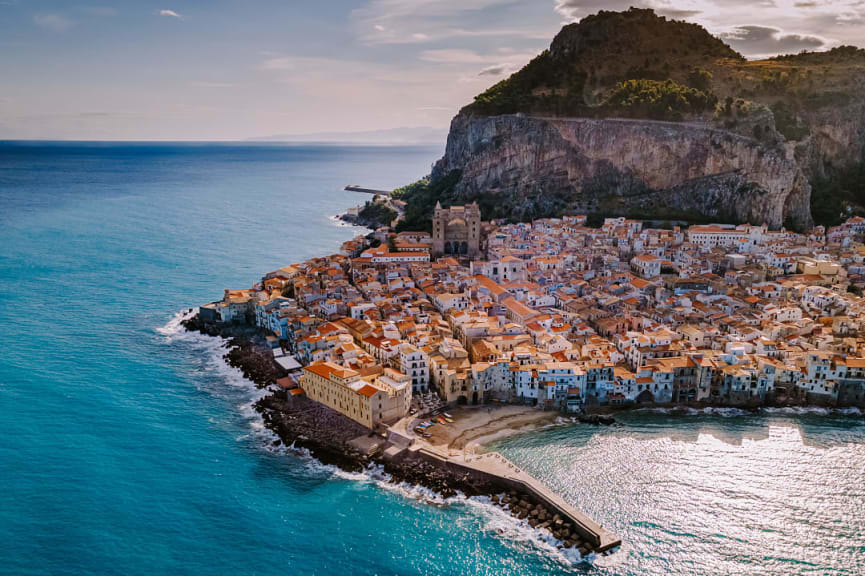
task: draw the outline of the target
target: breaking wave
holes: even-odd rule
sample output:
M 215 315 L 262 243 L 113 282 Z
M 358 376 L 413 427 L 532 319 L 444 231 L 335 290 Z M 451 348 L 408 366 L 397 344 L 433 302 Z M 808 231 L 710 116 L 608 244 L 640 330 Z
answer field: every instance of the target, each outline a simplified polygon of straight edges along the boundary
M 662 414 L 699 415 L 712 415 L 724 417 L 735 417 L 764 414 L 769 415 L 814 415 L 865 416 L 865 410 L 855 407 L 838 408 L 813 406 L 758 407 L 751 411 L 733 407 L 713 407 L 697 408 L 682 406 L 680 407 L 661 407 L 639 408 L 636 412 L 649 412 Z
M 182 322 L 192 317 L 198 312 L 196 308 L 175 313 L 167 323 L 155 330 L 164 337 L 163 342 L 168 345 L 181 345 L 194 352 L 196 358 L 201 359 L 201 368 L 204 378 L 197 379 L 199 389 L 215 396 L 224 398 L 233 403 L 244 421 L 249 425 L 250 432 L 237 440 L 256 438 L 268 443 L 278 440 L 277 436 L 265 426 L 261 417 L 255 409 L 255 403 L 269 393 L 269 389 L 260 389 L 250 380 L 244 377 L 240 370 L 229 365 L 223 358 L 228 351 L 228 341 L 221 337 L 215 337 L 185 330 Z
M 713 407 L 697 408 L 682 406 L 680 407 L 660 407 L 640 408 L 636 410 L 639 412 L 650 412 L 662 414 L 681 415 L 712 415 L 724 417 L 737 417 L 751 414 L 752 413 L 742 409 L 731 407 Z
M 393 482 L 392 476 L 385 471 L 381 465 L 371 465 L 360 472 L 347 472 L 335 466 L 322 463 L 313 457 L 308 450 L 291 445 L 271 448 L 272 451 L 295 454 L 300 457 L 311 472 L 354 482 L 371 485 L 384 491 L 425 504 L 444 507 L 460 507 L 480 519 L 486 531 L 501 538 L 507 543 L 527 548 L 566 565 L 591 564 L 596 560 L 596 554 L 592 553 L 583 557 L 577 548 L 563 548 L 563 542 L 557 539 L 548 531 L 531 527 L 526 520 L 520 520 L 511 515 L 507 509 L 493 503 L 490 497 L 484 496 L 467 497 L 462 493 L 446 498 L 431 489 L 404 482 Z
M 260 415 L 254 408 L 256 402 L 270 392 L 266 389 L 259 389 L 236 368 L 229 365 L 223 358 L 229 347 L 227 340 L 187 331 L 181 323 L 195 314 L 197 309 L 178 312 L 163 326 L 156 329 L 165 344 L 187 346 L 203 359 L 202 369 L 207 375 L 222 383 L 223 390 L 202 384 L 200 388 L 218 396 L 228 396 L 241 402 L 235 405 L 243 419 L 249 426 L 249 432 L 237 440 L 253 439 L 269 452 L 275 454 L 291 454 L 306 467 L 310 474 L 371 485 L 378 489 L 425 504 L 444 507 L 455 506 L 462 508 L 481 520 L 485 530 L 500 537 L 509 545 L 516 545 L 542 554 L 567 566 L 594 562 L 594 553 L 582 558 L 578 549 L 562 547 L 564 543 L 556 539 L 547 531 L 531 527 L 526 520 L 518 520 L 505 509 L 492 503 L 489 497 L 467 497 L 461 493 L 447 498 L 428 488 L 404 482 L 395 482 L 381 465 L 371 465 L 360 472 L 349 472 L 317 460 L 306 448 L 283 445 L 275 433 L 266 427 Z M 557 426 L 569 422 L 563 419 L 550 425 Z
M 854 407 L 840 408 L 832 408 L 813 406 L 788 406 L 786 407 L 771 407 L 763 408 L 762 411 L 768 414 L 789 415 L 830 415 L 853 416 L 861 416 L 865 415 L 862 409 Z

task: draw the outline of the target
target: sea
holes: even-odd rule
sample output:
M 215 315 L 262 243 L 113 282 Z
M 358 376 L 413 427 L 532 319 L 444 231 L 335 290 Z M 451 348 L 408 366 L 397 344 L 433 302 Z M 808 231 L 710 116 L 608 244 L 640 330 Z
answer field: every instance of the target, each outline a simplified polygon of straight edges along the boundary
M 301 451 L 276 447 L 251 405 L 262 393 L 222 360 L 224 341 L 183 332 L 178 322 L 188 308 L 221 298 L 223 289 L 251 286 L 264 272 L 313 256 L 336 252 L 342 242 L 367 231 L 336 222 L 333 215 L 368 198 L 341 190 L 348 183 L 388 189 L 421 177 L 441 152 L 439 148 L 234 144 L 0 142 L 0 574 L 7 575 L 500 575 L 583 574 L 616 575 L 865 574 L 865 419 L 860 411 L 775 410 L 754 414 L 734 410 L 636 411 L 619 416 L 620 426 L 597 428 L 563 419 L 555 426 L 500 441 L 494 446 L 625 540 L 613 555 L 587 559 L 559 551 L 555 541 L 508 516 L 483 498 L 442 498 L 428 491 L 389 483 L 380 469 L 350 475 L 322 465 Z

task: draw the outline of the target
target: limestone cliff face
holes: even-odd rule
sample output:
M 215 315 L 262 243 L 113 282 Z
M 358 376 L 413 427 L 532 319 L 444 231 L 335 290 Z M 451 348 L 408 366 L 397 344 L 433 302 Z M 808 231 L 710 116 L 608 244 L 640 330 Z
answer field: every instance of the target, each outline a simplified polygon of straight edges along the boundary
M 453 119 L 444 157 L 434 167 L 432 179 L 440 178 L 457 169 L 462 175 L 454 193 L 454 201 L 479 200 L 486 216 L 524 219 L 573 213 L 599 212 L 649 218 L 694 218 L 767 224 L 774 229 L 786 224 L 803 229 L 811 226 L 809 181 L 790 147 L 768 147 L 754 139 L 703 124 L 614 119 L 544 118 L 513 115 L 483 117 L 462 113 Z
M 796 154 L 810 175 L 826 175 L 833 169 L 844 169 L 862 161 L 865 155 L 865 103 L 860 98 L 845 106 L 837 107 L 828 107 L 815 111 L 808 112 L 803 115 L 809 126 L 810 134 L 804 143 L 799 145 L 800 151 Z

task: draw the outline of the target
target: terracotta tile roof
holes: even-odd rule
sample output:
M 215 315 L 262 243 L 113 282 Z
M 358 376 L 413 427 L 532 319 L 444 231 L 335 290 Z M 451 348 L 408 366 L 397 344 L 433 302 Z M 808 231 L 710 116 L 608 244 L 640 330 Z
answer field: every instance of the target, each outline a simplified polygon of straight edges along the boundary
M 381 390 L 368 384 L 358 390 L 357 392 L 362 395 L 369 398 L 373 396 Z

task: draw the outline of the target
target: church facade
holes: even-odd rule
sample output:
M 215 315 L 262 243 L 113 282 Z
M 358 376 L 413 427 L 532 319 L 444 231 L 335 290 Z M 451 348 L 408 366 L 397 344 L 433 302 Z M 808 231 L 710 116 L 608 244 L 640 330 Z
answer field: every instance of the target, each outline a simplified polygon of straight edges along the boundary
M 445 209 L 437 202 L 433 218 L 433 252 L 435 256 L 445 255 L 466 256 L 470 258 L 477 258 L 480 253 L 481 221 L 480 210 L 476 202 L 465 206 L 455 206 Z

